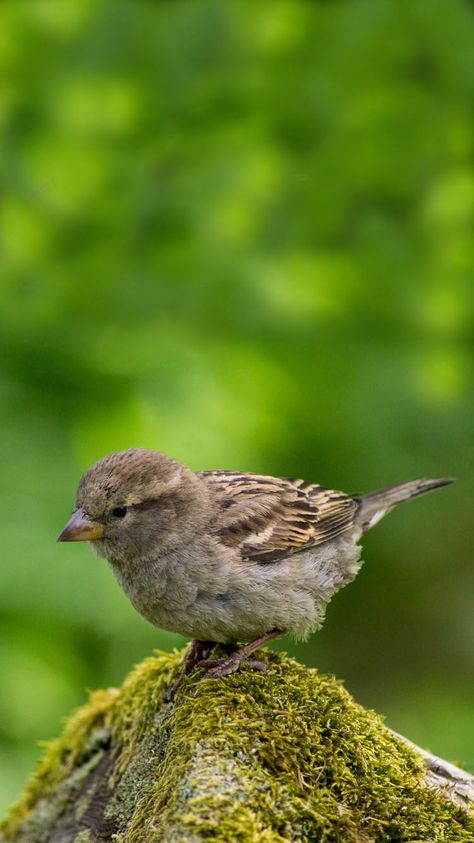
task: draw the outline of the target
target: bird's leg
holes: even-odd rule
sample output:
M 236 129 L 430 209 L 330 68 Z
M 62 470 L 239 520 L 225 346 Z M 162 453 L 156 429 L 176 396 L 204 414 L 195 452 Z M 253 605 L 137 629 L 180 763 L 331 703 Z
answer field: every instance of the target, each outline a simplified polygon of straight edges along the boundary
M 209 654 L 214 646 L 214 642 L 194 639 L 189 646 L 186 655 L 184 665 L 177 679 L 169 690 L 167 695 L 168 699 L 173 699 L 176 693 L 183 683 L 186 676 L 193 671 L 199 662 L 206 658 Z
M 211 667 L 203 678 L 219 678 L 237 671 L 243 663 L 255 670 L 266 670 L 267 666 L 264 662 L 248 658 L 255 650 L 264 644 L 282 634 L 281 630 L 273 629 L 266 634 L 236 650 L 229 655 L 219 659 L 203 659 L 198 663 L 197 667 Z

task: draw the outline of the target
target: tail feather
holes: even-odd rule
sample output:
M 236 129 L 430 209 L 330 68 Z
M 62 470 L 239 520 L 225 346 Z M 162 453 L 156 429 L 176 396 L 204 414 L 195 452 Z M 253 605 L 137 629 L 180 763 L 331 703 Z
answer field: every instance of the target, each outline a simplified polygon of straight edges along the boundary
M 364 530 L 368 530 L 393 508 L 399 504 L 435 489 L 453 483 L 453 478 L 446 478 L 430 479 L 423 478 L 416 480 L 394 485 L 360 497 L 360 504 L 356 519 Z

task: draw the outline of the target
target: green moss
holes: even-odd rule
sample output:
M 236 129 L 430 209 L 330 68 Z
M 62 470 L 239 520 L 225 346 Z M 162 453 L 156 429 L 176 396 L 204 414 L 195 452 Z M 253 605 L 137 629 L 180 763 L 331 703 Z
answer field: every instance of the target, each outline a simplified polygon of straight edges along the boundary
M 87 704 L 79 709 L 68 719 L 63 735 L 59 738 L 45 744 L 46 751 L 36 770 L 27 784 L 19 801 L 11 808 L 6 822 L 0 826 L 2 833 L 1 840 L 14 839 L 14 835 L 26 818 L 30 816 L 41 799 L 60 787 L 70 777 L 74 775 L 78 766 L 80 773 L 87 775 L 88 770 L 86 762 L 91 754 L 92 744 L 100 735 L 100 727 L 103 727 L 106 714 L 120 694 L 115 688 L 104 691 L 93 692 Z M 52 808 L 57 809 L 56 803 Z
M 147 659 L 130 674 L 120 691 L 112 690 L 93 694 L 89 703 L 71 718 L 62 737 L 50 745 L 43 761 L 5 825 L 2 841 L 34 840 L 29 831 L 36 815 L 44 816 L 44 805 L 56 802 L 66 781 L 71 804 L 76 791 L 69 782 L 89 765 L 97 767 L 104 752 L 114 753 L 108 782 L 111 788 L 103 816 L 114 824 L 116 843 L 207 840 L 267 842 L 303 840 L 369 843 L 376 841 L 445 841 L 450 843 L 474 841 L 474 819 L 423 784 L 424 765 L 416 753 L 384 728 L 379 717 L 357 705 L 337 680 L 307 669 L 284 656 L 267 651 L 263 654 L 270 670 L 260 675 L 247 669 L 218 681 L 189 679 L 173 704 L 164 702 L 164 693 L 183 658 L 181 653 Z M 85 803 L 74 807 L 83 816 L 91 792 L 86 789 Z

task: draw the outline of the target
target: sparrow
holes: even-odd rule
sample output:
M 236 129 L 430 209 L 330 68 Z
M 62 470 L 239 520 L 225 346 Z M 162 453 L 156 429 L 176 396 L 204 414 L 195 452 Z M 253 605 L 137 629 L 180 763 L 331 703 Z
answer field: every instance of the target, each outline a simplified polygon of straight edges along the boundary
M 194 471 L 162 453 L 137 447 L 109 455 L 94 464 L 80 480 L 73 513 L 57 541 L 89 541 L 95 552 L 108 561 L 117 579 L 136 610 L 154 626 L 192 638 L 183 669 L 172 690 L 174 696 L 187 674 L 199 665 L 208 668 L 204 678 L 218 678 L 234 672 L 243 664 L 262 671 L 267 665 L 250 657 L 259 646 L 286 633 L 302 638 L 322 627 L 326 607 L 334 594 L 356 576 L 362 564 L 359 541 L 362 535 L 398 504 L 452 482 L 450 478 L 420 479 L 391 486 L 365 495 L 351 495 L 302 480 L 222 470 Z M 225 656 L 213 659 L 208 657 L 217 643 L 224 646 Z

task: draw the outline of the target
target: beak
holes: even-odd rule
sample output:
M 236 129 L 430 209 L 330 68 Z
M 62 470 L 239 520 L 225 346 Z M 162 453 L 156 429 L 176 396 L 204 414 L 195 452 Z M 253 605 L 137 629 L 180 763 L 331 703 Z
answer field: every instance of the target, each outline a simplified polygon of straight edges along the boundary
M 58 538 L 57 542 L 74 541 L 94 541 L 102 538 L 104 534 L 104 527 L 98 523 L 91 521 L 82 508 L 78 508 L 73 514 Z

